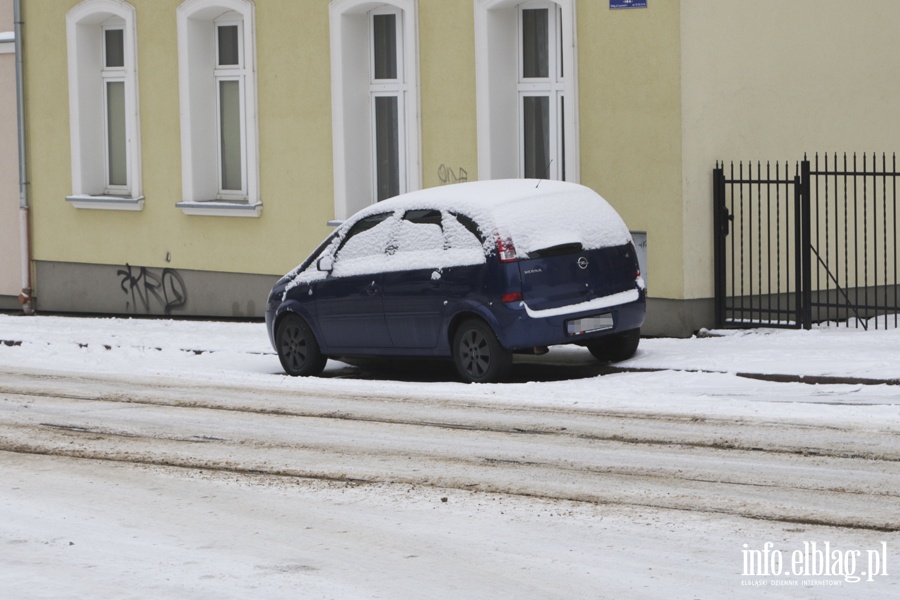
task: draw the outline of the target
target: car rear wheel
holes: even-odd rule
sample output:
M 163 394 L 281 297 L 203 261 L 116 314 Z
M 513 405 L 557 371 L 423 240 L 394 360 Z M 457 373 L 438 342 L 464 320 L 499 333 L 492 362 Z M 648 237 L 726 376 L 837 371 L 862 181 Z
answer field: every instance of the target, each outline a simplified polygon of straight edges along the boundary
M 326 357 L 322 355 L 316 339 L 307 323 L 297 315 L 290 314 L 284 317 L 278 325 L 276 340 L 279 359 L 286 373 L 292 376 L 314 376 L 322 372 L 327 361 Z
M 486 383 L 498 381 L 508 373 L 512 363 L 512 353 L 502 347 L 492 329 L 485 323 L 478 319 L 468 319 L 461 324 L 454 337 L 453 350 L 453 357 L 457 370 L 464 381 L 472 383 Z
M 587 344 L 588 348 L 595 358 L 601 361 L 608 362 L 616 362 L 625 360 L 630 358 L 636 353 L 640 340 L 640 328 L 620 333 L 609 335 Z

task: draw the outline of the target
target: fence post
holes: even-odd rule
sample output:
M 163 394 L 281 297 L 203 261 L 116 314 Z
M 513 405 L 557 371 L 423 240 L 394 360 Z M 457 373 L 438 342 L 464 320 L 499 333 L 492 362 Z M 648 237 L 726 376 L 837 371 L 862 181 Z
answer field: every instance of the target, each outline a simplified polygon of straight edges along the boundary
M 800 256 L 802 277 L 800 316 L 802 329 L 811 329 L 812 321 L 812 286 L 811 281 L 812 249 L 811 242 L 810 161 L 805 158 L 801 163 L 800 202 L 800 212 L 799 217 L 801 224 L 801 252 Z
M 714 258 L 714 291 L 715 327 L 720 328 L 724 327 L 725 323 L 726 266 L 725 260 L 726 244 L 726 237 L 728 233 L 728 224 L 725 194 L 725 186 L 724 167 L 717 162 L 716 167 L 713 172 Z

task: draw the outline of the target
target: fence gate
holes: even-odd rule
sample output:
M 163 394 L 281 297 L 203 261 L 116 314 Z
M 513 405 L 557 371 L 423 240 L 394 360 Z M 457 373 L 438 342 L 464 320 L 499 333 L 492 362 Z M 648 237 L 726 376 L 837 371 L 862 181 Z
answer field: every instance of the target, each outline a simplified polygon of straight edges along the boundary
M 813 163 L 805 159 L 797 163 L 761 163 L 717 164 L 714 173 L 715 314 L 717 327 L 769 327 L 810 328 L 814 322 L 832 321 L 865 328 L 897 327 L 900 320 L 900 295 L 898 291 L 897 178 L 896 157 L 846 157 L 817 155 Z

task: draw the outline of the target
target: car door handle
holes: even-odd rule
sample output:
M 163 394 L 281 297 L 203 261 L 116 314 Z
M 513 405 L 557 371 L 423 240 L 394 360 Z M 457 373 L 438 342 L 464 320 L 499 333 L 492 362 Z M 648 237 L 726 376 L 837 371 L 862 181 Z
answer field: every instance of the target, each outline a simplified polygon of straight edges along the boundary
M 366 294 L 371 296 L 376 294 L 380 291 L 379 290 L 375 282 L 373 281 L 366 289 Z

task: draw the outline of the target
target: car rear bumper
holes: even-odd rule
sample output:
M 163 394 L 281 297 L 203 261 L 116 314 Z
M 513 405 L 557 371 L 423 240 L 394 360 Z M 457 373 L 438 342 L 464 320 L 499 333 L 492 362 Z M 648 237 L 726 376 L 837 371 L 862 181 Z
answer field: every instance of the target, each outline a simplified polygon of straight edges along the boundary
M 547 346 L 582 343 L 612 334 L 635 329 L 642 326 L 646 312 L 646 292 L 640 289 L 637 300 L 621 304 L 575 312 L 556 314 L 552 311 L 529 311 L 522 302 L 504 304 L 501 308 L 495 308 L 494 315 L 498 321 L 496 330 L 501 344 L 506 348 L 514 351 Z M 608 315 L 612 321 L 611 327 L 575 335 L 569 333 L 567 325 L 570 321 Z

